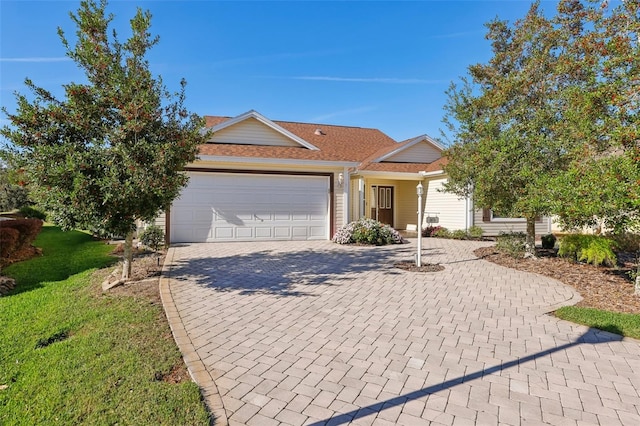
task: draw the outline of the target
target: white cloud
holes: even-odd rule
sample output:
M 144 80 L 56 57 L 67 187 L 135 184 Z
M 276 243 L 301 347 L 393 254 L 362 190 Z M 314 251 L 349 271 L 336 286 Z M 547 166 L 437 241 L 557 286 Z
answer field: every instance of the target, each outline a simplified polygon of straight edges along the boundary
M 296 76 L 291 78 L 296 80 L 319 81 L 345 82 L 368 83 L 400 84 L 437 84 L 448 83 L 448 80 L 434 80 L 410 78 L 361 78 L 321 76 Z
M 67 57 L 26 57 L 10 58 L 0 57 L 0 62 L 17 62 L 26 63 L 24 62 L 33 63 L 44 63 L 57 62 L 70 61 L 71 59 Z
M 321 122 L 334 117 L 348 115 L 358 114 L 372 111 L 377 108 L 374 106 L 365 106 L 356 108 L 349 109 L 336 111 L 314 117 L 309 120 L 311 122 Z

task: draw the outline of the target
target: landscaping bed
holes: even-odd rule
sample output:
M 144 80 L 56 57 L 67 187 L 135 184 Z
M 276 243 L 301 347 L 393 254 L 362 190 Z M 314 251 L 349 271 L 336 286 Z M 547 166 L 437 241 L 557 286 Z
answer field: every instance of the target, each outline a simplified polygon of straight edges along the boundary
M 538 259 L 515 258 L 505 253 L 501 253 L 494 246 L 476 249 L 474 252 L 478 257 L 502 266 L 543 275 L 556 279 L 576 289 L 584 299 L 575 306 L 598 309 L 611 312 L 640 314 L 640 297 L 634 294 L 634 286 L 627 272 L 634 268 L 634 255 L 630 253 L 619 253 L 617 267 L 594 266 L 589 264 L 577 263 L 561 258 L 556 257 L 554 250 L 537 249 Z

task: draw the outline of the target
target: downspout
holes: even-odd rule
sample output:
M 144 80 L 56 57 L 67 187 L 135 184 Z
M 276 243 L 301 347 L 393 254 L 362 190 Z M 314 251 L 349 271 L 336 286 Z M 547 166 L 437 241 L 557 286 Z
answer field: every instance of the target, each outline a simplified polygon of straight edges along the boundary
M 473 199 L 471 195 L 465 197 L 467 210 L 466 211 L 466 227 L 467 231 L 474 225 L 473 220 L 474 222 L 474 206 Z

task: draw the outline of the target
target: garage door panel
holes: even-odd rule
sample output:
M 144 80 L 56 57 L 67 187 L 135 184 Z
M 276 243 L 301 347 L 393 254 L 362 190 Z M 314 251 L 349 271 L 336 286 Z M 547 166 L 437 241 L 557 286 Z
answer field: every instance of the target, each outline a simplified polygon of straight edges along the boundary
M 188 186 L 174 203 L 171 210 L 171 238 L 173 242 L 218 241 L 243 241 L 276 239 L 280 240 L 301 239 L 327 239 L 329 226 L 329 177 L 316 176 L 259 175 L 189 172 L 190 180 Z

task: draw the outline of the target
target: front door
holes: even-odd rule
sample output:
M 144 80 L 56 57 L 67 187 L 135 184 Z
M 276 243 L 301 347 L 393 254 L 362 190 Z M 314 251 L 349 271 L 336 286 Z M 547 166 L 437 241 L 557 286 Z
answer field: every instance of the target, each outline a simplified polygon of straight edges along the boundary
M 393 226 L 393 187 L 387 186 L 372 186 L 372 192 L 371 217 L 385 224 Z

